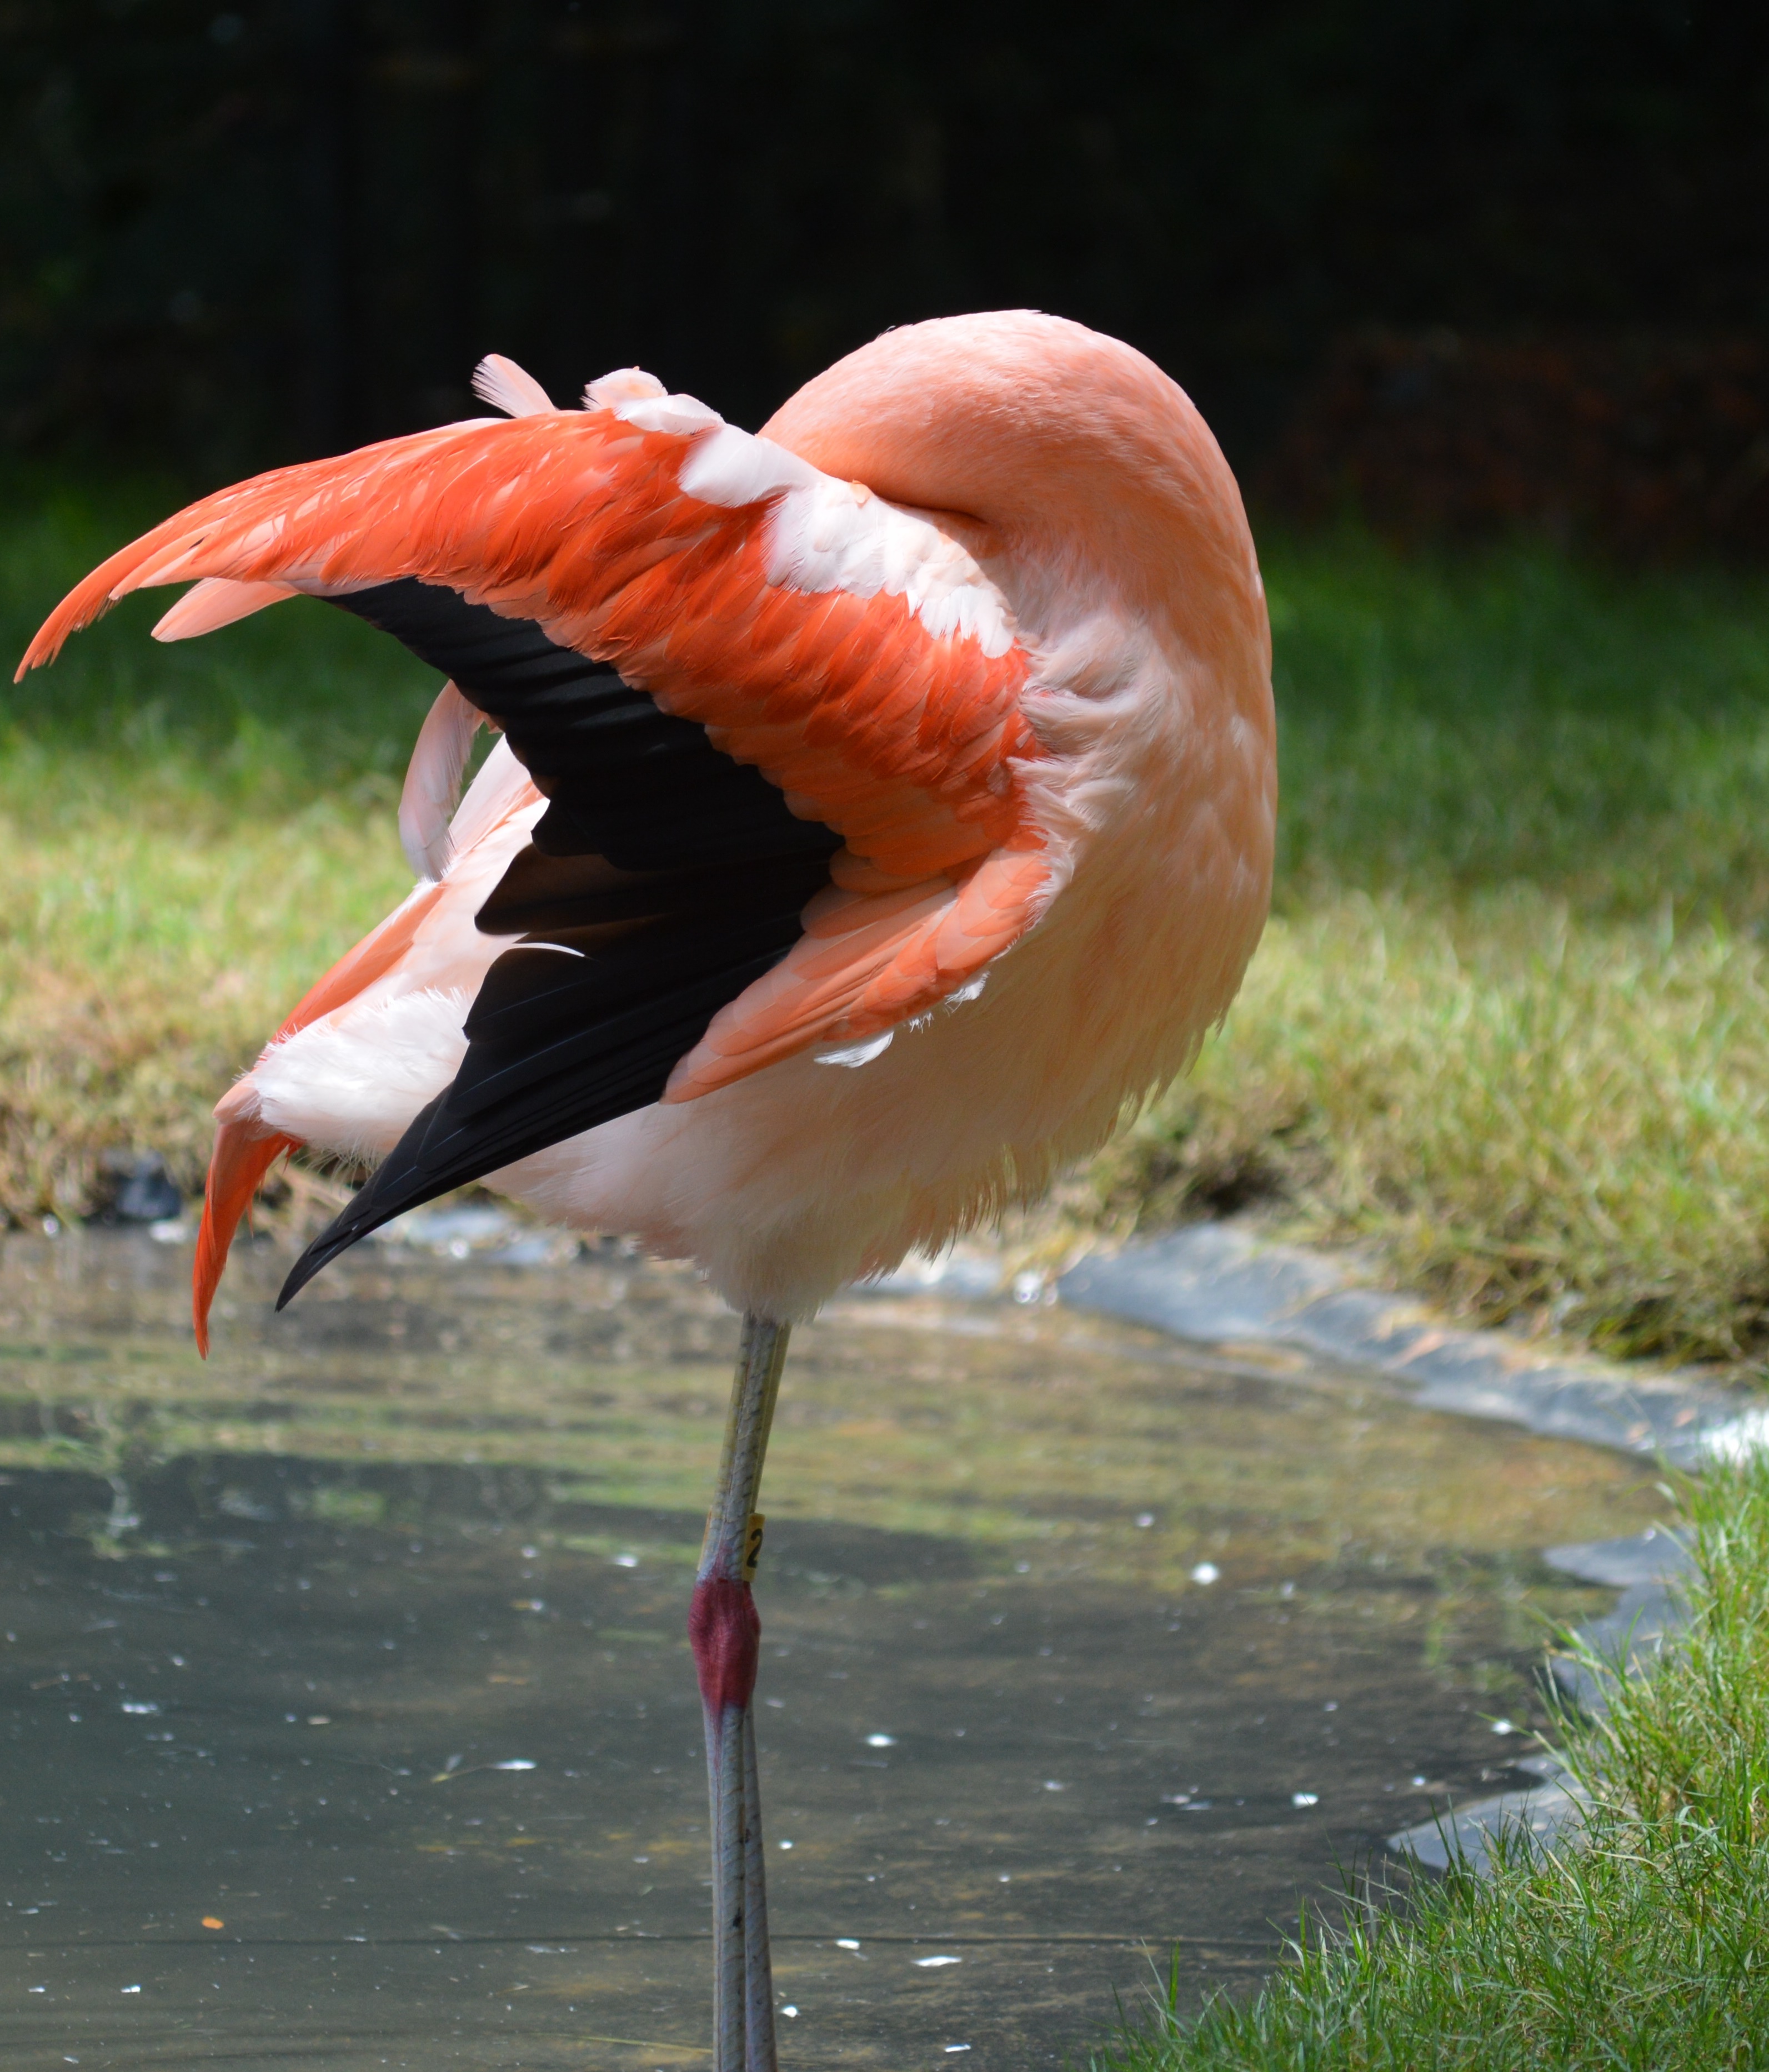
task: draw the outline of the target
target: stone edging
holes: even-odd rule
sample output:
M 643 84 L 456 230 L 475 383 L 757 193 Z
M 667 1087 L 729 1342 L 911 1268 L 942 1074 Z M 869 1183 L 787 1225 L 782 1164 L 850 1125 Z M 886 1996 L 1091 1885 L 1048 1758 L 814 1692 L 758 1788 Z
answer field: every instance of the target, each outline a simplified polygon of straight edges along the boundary
M 1716 1453 L 1743 1450 L 1769 1440 L 1769 1410 L 1701 1378 L 1544 1353 L 1504 1331 L 1451 1326 L 1416 1300 L 1361 1285 L 1354 1264 L 1329 1255 L 1265 1241 L 1233 1223 L 1203 1223 L 1081 1260 L 1056 1281 L 1059 1300 L 1206 1342 L 1283 1342 L 1400 1382 L 1418 1406 L 1518 1423 L 1541 1434 L 1606 1445 L 1694 1470 Z
M 1390 1379 L 1419 1407 L 1518 1423 L 1535 1432 L 1661 1457 L 1685 1469 L 1769 1442 L 1769 1411 L 1697 1377 L 1541 1354 L 1503 1332 L 1450 1327 L 1416 1301 L 1361 1286 L 1352 1264 L 1299 1248 L 1264 1243 L 1243 1228 L 1221 1223 L 1193 1226 L 1112 1255 L 1085 1258 L 1057 1281 L 1058 1299 L 1208 1342 L 1280 1342 Z M 1656 1652 L 1684 1621 L 1679 1585 L 1692 1564 L 1675 1536 L 1651 1529 L 1639 1536 L 1547 1549 L 1544 1559 L 1566 1573 L 1623 1592 L 1615 1609 L 1578 1634 L 1595 1656 L 1627 1669 Z M 1479 1873 L 1488 1868 L 1492 1839 L 1504 1829 L 1523 1832 L 1544 1846 L 1577 1840 L 1586 1798 L 1576 1780 L 1550 1756 L 1518 1762 L 1539 1783 L 1457 1806 L 1385 1839 L 1388 1849 L 1421 1867 L 1443 1873 L 1456 1857 Z M 1604 1704 L 1601 1680 L 1574 1657 L 1556 1657 L 1551 1670 L 1565 1696 L 1591 1713 Z
M 1649 1527 L 1644 1533 L 1613 1540 L 1572 1544 L 1545 1550 L 1549 1564 L 1586 1581 L 1622 1591 L 1613 1611 L 1580 1630 L 1578 1638 L 1598 1659 L 1626 1672 L 1649 1660 L 1685 1622 L 1686 1612 L 1679 1587 L 1693 1567 L 1690 1556 L 1673 1534 Z M 1514 1767 L 1541 1780 L 1533 1786 L 1459 1804 L 1434 1818 L 1386 1837 L 1387 1849 L 1432 1871 L 1444 1872 L 1455 1856 L 1479 1873 L 1488 1868 L 1492 1840 L 1503 1828 L 1520 1829 L 1543 1846 L 1577 1842 L 1588 1796 L 1567 1770 L 1550 1755 L 1522 1758 Z M 1589 1714 L 1599 1714 L 1607 1703 L 1603 1682 L 1575 1655 L 1551 1657 L 1550 1669 L 1562 1694 Z

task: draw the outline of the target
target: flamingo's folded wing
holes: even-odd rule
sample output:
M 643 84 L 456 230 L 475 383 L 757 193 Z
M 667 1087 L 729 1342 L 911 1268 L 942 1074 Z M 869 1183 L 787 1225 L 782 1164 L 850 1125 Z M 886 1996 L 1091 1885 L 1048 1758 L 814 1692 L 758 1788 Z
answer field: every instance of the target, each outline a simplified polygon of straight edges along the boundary
M 288 1293 L 356 1239 L 421 1201 L 660 1097 L 678 1061 L 700 1041 L 716 1014 L 774 968 L 802 934 L 802 912 L 826 885 L 838 835 L 791 813 L 778 787 L 712 747 L 703 727 L 666 713 L 613 672 L 552 642 L 532 622 L 499 616 L 445 589 L 408 581 L 356 594 L 348 606 L 392 633 L 499 716 L 509 741 L 551 803 L 477 919 L 481 931 L 514 942 L 493 964 L 465 1025 L 468 1052 L 453 1084 L 418 1116 L 378 1170 L 296 1267 Z
M 1041 753 L 1020 709 L 1028 664 L 1003 602 L 962 548 L 921 516 L 893 508 L 632 372 L 593 386 L 583 413 L 529 408 L 515 422 L 462 425 L 277 472 L 204 500 L 114 557 L 68 598 L 34 642 L 25 665 L 50 659 L 68 632 L 134 588 L 192 578 L 315 593 L 396 635 L 503 731 L 550 806 L 511 875 L 481 925 L 522 939 L 495 964 L 466 1026 L 470 1050 L 456 1083 L 426 1112 L 291 1279 L 291 1289 L 343 1245 L 416 1202 L 652 1100 L 688 1100 L 807 1047 L 864 1040 L 949 997 L 1034 922 L 1050 891 L 1049 867 L 1016 771 Z M 213 622 L 223 598 L 187 615 Z
M 415 579 L 538 627 L 556 646 L 612 666 L 663 709 L 704 726 L 722 753 L 761 771 L 805 817 L 823 821 L 881 870 L 906 882 L 965 865 L 1028 832 L 1013 765 L 1042 754 L 1019 705 L 1028 666 L 1004 602 L 963 548 L 925 519 L 824 475 L 783 448 L 727 426 L 706 407 L 629 374 L 591 389 L 592 408 L 458 425 L 272 472 L 200 500 L 113 556 L 70 594 L 33 640 L 18 672 L 52 659 L 69 633 L 135 589 L 199 578 L 308 591 L 348 604 L 377 587 Z

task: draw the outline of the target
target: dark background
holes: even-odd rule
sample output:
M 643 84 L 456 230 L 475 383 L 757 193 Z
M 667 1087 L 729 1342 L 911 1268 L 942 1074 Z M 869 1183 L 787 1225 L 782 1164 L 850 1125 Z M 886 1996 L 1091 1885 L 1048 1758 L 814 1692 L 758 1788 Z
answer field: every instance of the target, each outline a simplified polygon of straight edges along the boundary
M 171 469 L 199 481 L 467 413 L 470 369 L 488 348 L 511 353 L 566 401 L 610 366 L 637 362 L 752 426 L 804 377 L 889 323 L 963 308 L 1031 305 L 1072 314 L 1141 345 L 1192 389 L 1257 490 L 1302 512 L 1361 501 L 1376 515 L 1451 524 L 1540 516 L 1617 532 L 1617 470 L 1633 469 L 1636 543 L 1769 543 L 1769 8 L 1601 0 L 1265 0 L 1263 4 L 983 5 L 958 0 L 257 0 L 230 10 L 174 0 L 0 0 L 0 439 L 14 454 Z

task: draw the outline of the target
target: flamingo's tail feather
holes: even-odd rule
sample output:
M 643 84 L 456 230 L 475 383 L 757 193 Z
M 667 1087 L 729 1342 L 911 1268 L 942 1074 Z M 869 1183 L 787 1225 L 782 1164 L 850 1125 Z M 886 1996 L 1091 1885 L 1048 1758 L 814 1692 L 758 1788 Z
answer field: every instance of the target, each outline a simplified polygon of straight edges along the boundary
M 209 1345 L 208 1316 L 236 1230 L 266 1172 L 278 1157 L 300 1147 L 299 1140 L 277 1133 L 267 1133 L 250 1121 L 224 1121 L 219 1128 L 206 1182 L 204 1204 L 193 1268 L 192 1309 L 195 1334 L 199 1353 L 206 1358 Z

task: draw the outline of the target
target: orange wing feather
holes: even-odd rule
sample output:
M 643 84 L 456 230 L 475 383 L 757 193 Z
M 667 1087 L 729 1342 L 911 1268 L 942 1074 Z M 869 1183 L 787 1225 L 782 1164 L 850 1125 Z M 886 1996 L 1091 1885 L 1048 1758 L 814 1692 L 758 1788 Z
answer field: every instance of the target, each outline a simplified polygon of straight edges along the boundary
M 700 430 L 646 430 L 601 409 L 458 426 L 276 471 L 200 500 L 112 557 L 65 599 L 33 642 L 20 670 L 51 660 L 68 634 L 134 588 L 197 578 L 339 590 L 412 577 L 452 586 L 473 601 L 536 620 L 552 639 L 614 665 L 667 710 L 705 724 L 722 750 L 763 771 L 798 812 L 840 832 L 856 869 L 814 915 L 811 931 L 780 967 L 724 1010 L 676 1073 L 667 1099 L 683 1100 L 822 1041 L 864 1038 L 926 1009 L 957 988 L 1031 926 L 1050 886 L 1042 838 L 1022 799 L 1015 767 L 1043 754 L 1019 706 L 1028 658 L 1016 643 L 991 657 L 973 637 L 931 632 L 903 594 L 802 590 L 770 579 L 767 520 L 779 491 L 733 508 L 688 495 L 677 477 Z

